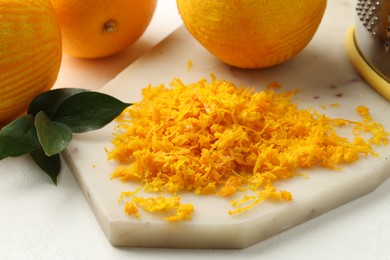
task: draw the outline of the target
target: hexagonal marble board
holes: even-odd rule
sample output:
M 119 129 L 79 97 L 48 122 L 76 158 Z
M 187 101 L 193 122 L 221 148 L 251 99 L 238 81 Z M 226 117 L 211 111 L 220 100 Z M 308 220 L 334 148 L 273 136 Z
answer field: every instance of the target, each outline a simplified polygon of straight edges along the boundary
M 121 191 L 134 190 L 137 184 L 124 184 L 116 180 L 110 180 L 110 175 L 116 166 L 116 162 L 108 161 L 105 148 L 110 148 L 115 124 L 112 123 L 100 130 L 76 136 L 63 155 L 77 179 L 108 240 L 116 246 L 167 247 L 192 248 L 242 248 L 252 245 L 372 191 L 390 175 L 390 165 L 386 157 L 390 154 L 390 146 L 376 147 L 375 151 L 381 156 L 364 158 L 353 164 L 346 166 L 340 171 L 333 171 L 316 168 L 303 171 L 309 178 L 297 177 L 277 183 L 277 188 L 283 188 L 293 193 L 293 201 L 280 203 L 266 201 L 248 212 L 231 216 L 227 212 L 231 207 L 229 200 L 212 196 L 198 196 L 191 194 L 181 194 L 183 203 L 191 203 L 196 207 L 192 220 L 176 223 L 168 223 L 159 217 L 142 212 L 140 219 L 126 215 L 118 201 Z M 374 120 L 381 122 L 386 129 L 390 130 L 390 121 L 385 111 L 390 111 L 390 103 L 379 95 L 358 76 L 347 58 L 344 45 L 344 32 L 330 29 L 333 13 L 324 17 L 321 27 L 312 41 L 303 52 L 289 62 L 272 68 L 257 70 L 241 70 L 223 64 L 205 50 L 181 27 L 164 40 L 149 53 L 128 67 L 101 90 L 129 103 L 141 100 L 141 89 L 149 85 L 168 84 L 175 77 L 179 77 L 186 83 L 196 82 L 199 78 L 210 78 L 210 73 L 240 85 L 252 86 L 259 90 L 263 89 L 270 82 L 277 81 L 283 86 L 282 90 L 301 89 L 292 100 L 302 108 L 312 107 L 332 117 L 359 119 L 355 111 L 356 106 L 362 104 L 369 107 Z M 323 109 L 323 105 L 327 105 L 338 102 L 339 107 Z M 188 71 L 187 65 L 190 60 L 193 65 Z

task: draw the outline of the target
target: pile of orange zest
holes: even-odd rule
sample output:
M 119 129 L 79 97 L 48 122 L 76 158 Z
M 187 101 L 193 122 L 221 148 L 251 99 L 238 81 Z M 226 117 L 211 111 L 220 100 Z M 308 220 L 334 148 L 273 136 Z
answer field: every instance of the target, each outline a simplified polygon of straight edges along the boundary
M 232 199 L 234 210 L 230 210 L 229 214 L 236 214 L 254 207 L 260 202 L 268 199 L 286 201 L 292 200 L 292 194 L 288 191 L 275 189 L 274 181 L 295 177 L 299 169 L 308 169 L 314 166 L 335 169 L 369 155 L 376 155 L 371 144 L 377 145 L 388 144 L 388 134 L 379 123 L 374 122 L 369 114 L 368 108 L 360 106 L 356 109 L 362 117 L 362 121 L 353 121 L 345 119 L 333 119 L 312 109 L 300 109 L 291 99 L 297 91 L 292 91 L 277 93 L 272 90 L 280 86 L 273 82 L 270 87 L 260 92 L 255 92 L 253 88 L 239 87 L 230 82 L 216 79 L 213 75 L 211 80 L 202 79 L 195 83 L 185 84 L 179 79 L 173 79 L 171 87 L 159 86 L 148 86 L 142 90 L 143 100 L 126 109 L 117 120 L 118 124 L 112 141 L 113 147 L 108 153 L 108 159 L 115 160 L 121 164 L 111 176 L 125 182 L 139 183 L 145 192 L 165 192 L 175 194 L 179 192 L 192 192 L 196 194 L 211 194 Z M 336 131 L 341 128 L 346 129 L 353 128 L 349 138 L 341 136 Z M 252 192 L 255 196 L 243 195 L 244 191 Z M 370 140 L 364 138 L 368 133 Z M 159 203 L 157 200 L 149 203 Z
M 172 222 L 176 222 L 190 219 L 194 209 L 193 205 L 189 204 L 180 204 L 180 197 L 176 196 L 171 198 L 167 198 L 163 196 L 161 196 L 154 198 L 153 197 L 145 198 L 134 196 L 132 196 L 132 200 L 125 203 L 124 210 L 126 214 L 135 216 L 140 219 L 140 216 L 138 206 L 144 210 L 151 213 L 158 212 L 163 212 L 174 213 L 164 218 L 167 221 Z
M 125 204 L 124 208 L 124 212 L 129 215 L 133 215 L 137 217 L 137 218 L 141 218 L 140 217 L 139 211 L 137 206 L 134 202 L 130 201 L 127 201 Z

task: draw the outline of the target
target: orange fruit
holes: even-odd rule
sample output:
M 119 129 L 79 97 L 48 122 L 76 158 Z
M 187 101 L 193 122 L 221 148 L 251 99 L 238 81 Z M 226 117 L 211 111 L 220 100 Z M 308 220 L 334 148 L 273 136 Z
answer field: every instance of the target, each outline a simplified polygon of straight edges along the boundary
M 297 55 L 311 40 L 321 22 L 326 6 L 326 0 L 239 0 L 221 0 L 217 1 L 197 0 L 177 0 L 177 5 L 182 19 L 187 29 L 201 45 L 225 63 L 242 68 L 256 68 L 269 67 L 286 61 Z
M 51 88 L 56 81 L 60 66 L 62 55 L 60 29 L 52 6 L 49 0 L 1 0 L 0 3 L 0 117 L 0 126 L 26 111 L 32 99 L 38 94 Z
M 157 2 L 153 0 L 58 0 L 51 0 L 58 17 L 62 33 L 64 53 L 74 57 L 87 58 L 96 58 L 108 56 L 114 54 L 123 50 L 136 41 L 144 32 L 148 26 L 153 16 Z

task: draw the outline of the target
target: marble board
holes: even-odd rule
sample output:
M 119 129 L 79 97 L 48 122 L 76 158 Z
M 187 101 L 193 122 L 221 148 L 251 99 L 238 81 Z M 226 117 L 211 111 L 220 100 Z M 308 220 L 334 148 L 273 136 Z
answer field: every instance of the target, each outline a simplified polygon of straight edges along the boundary
M 283 203 L 264 202 L 246 213 L 230 216 L 227 212 L 231 207 L 229 200 L 212 196 L 198 196 L 191 194 L 182 194 L 182 203 L 192 203 L 196 210 L 191 220 L 177 223 L 169 223 L 151 214 L 143 213 L 140 219 L 124 214 L 123 205 L 117 202 L 121 191 L 134 190 L 137 184 L 124 184 L 116 180 L 110 180 L 110 175 L 116 166 L 115 162 L 107 160 L 106 147 L 110 149 L 115 123 L 111 123 L 102 129 L 86 134 L 76 135 L 63 155 L 79 183 L 108 240 L 115 246 L 198 248 L 244 248 L 259 242 L 337 207 L 372 191 L 390 176 L 390 145 L 373 148 L 381 156 L 364 158 L 353 164 L 345 166 L 339 172 L 316 168 L 302 171 L 309 178 L 294 178 L 278 183 L 277 187 L 289 190 L 294 196 L 293 202 Z M 210 78 L 210 73 L 240 85 L 255 87 L 259 91 L 265 88 L 270 82 L 277 81 L 283 86 L 282 91 L 296 89 L 301 91 L 292 98 L 302 109 L 311 107 L 328 116 L 358 120 L 359 118 L 355 111 L 356 106 L 363 105 L 369 107 L 373 119 L 383 124 L 384 128 L 390 131 L 390 123 L 386 111 L 390 111 L 390 103 L 371 88 L 357 73 L 348 59 L 344 45 L 346 32 L 353 22 L 353 10 L 346 9 L 342 1 L 329 1 L 323 21 L 314 38 L 301 54 L 288 62 L 272 68 L 256 70 L 244 70 L 225 65 L 212 56 L 190 36 L 184 27 L 179 28 L 159 44 L 150 52 L 128 67 L 101 90 L 126 102 L 138 102 L 141 98 L 141 89 L 149 85 L 168 84 L 175 77 L 179 77 L 186 83 L 196 82 L 199 78 Z M 188 71 L 187 64 L 192 61 L 192 67 Z M 328 106 L 337 103 L 337 107 Z

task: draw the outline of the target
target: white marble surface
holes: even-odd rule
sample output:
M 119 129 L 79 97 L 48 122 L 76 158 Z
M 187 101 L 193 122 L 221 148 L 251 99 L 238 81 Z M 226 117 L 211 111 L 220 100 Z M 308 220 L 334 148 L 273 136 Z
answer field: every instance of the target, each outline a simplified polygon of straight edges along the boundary
M 57 187 L 51 184 L 50 180 L 26 157 L 6 159 L 0 162 L 0 205 L 4 206 L 0 213 L 0 259 L 181 259 L 185 258 L 194 259 L 199 257 L 216 259 L 220 258 L 235 259 L 285 259 L 390 259 L 390 231 L 389 227 L 390 203 L 390 181 L 386 182 L 373 192 L 363 197 L 260 243 L 243 250 L 193 250 L 122 248 L 112 247 L 106 239 L 69 168 L 64 163 Z M 155 18 L 141 41 L 126 52 L 111 58 L 93 61 L 83 61 L 65 57 L 57 86 L 73 86 L 99 89 L 109 81 L 121 70 L 157 42 L 176 28 L 181 23 L 173 0 L 160 1 Z M 333 23 L 339 37 L 344 37 L 347 29 L 344 25 L 354 22 L 354 1 L 329 0 L 328 9 L 339 14 Z M 347 56 L 331 57 L 333 48 L 329 47 L 329 55 L 337 65 L 337 59 L 345 59 Z M 334 10 L 334 6 L 340 6 L 339 10 Z

